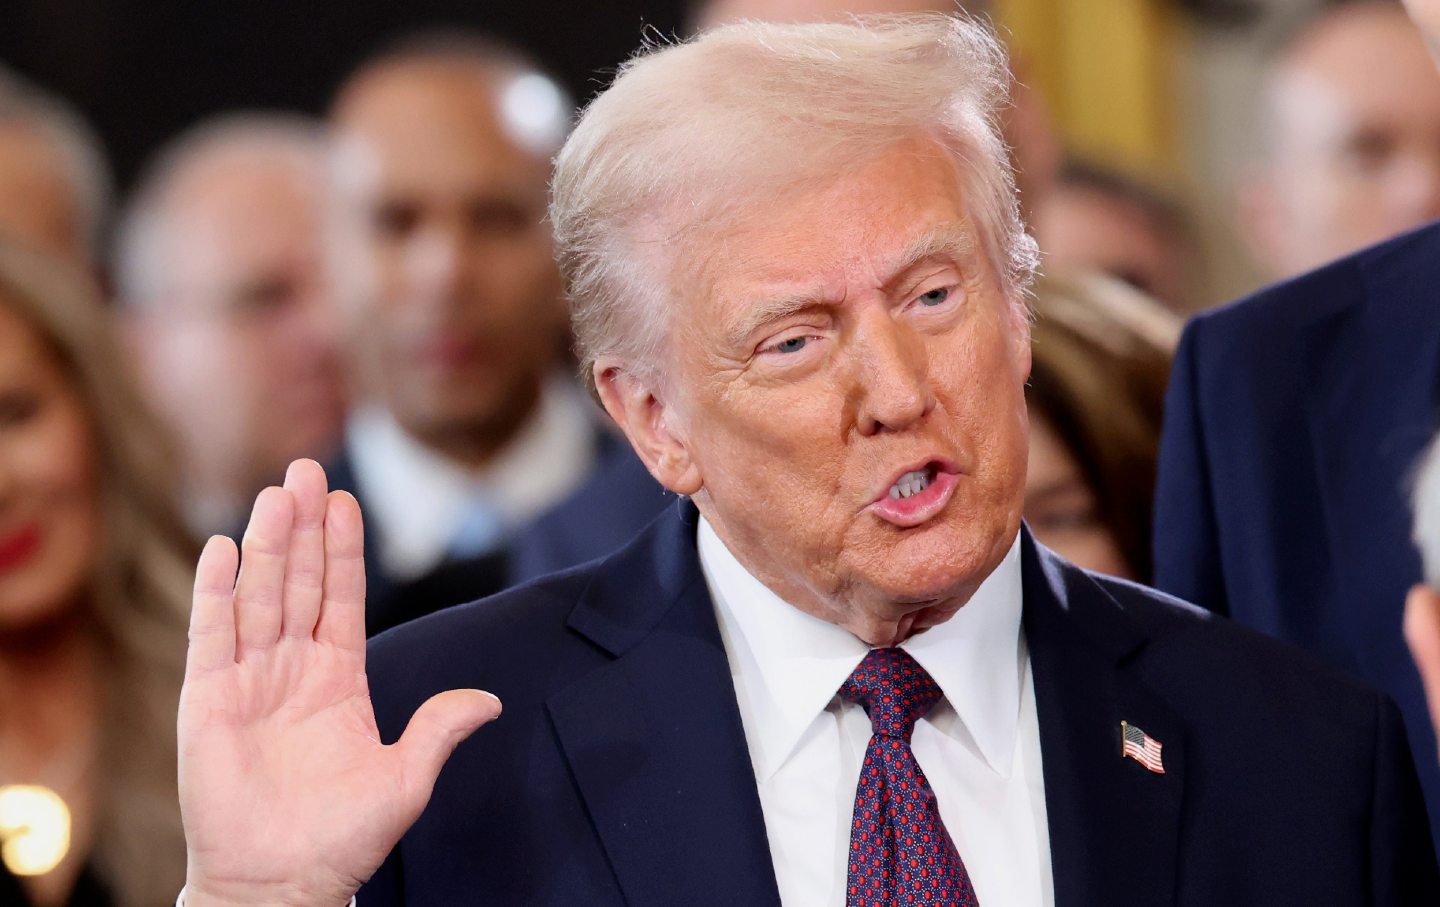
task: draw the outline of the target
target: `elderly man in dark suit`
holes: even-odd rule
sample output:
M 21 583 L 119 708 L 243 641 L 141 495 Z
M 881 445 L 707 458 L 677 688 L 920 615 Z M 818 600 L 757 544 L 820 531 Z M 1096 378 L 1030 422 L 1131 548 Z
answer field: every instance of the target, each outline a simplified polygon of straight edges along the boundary
M 1030 364 L 1024 286 L 1035 261 L 993 121 L 1005 85 L 1003 53 L 980 25 L 937 15 L 833 25 L 738 24 L 637 58 L 591 106 L 558 160 L 551 211 L 587 375 L 650 472 L 685 499 L 611 557 L 392 630 L 364 648 L 360 511 L 308 462 L 256 502 L 238 582 L 234 544 L 212 539 L 200 564 L 180 731 L 191 906 L 244 903 L 400 905 L 507 904 L 1204 905 L 1433 903 L 1440 895 L 1429 837 L 1398 715 L 1383 697 L 1277 644 L 1138 586 L 1086 574 L 1036 545 L 1020 522 L 1028 431 L 1023 389 Z
M 1156 586 L 1308 650 L 1386 692 L 1402 710 L 1435 831 L 1440 835 L 1440 767 L 1435 760 L 1436 742 L 1422 686 L 1402 636 L 1402 612 L 1407 590 L 1421 579 L 1420 557 L 1410 542 L 1408 481 L 1440 412 L 1440 225 L 1434 223 L 1197 318 L 1187 326 L 1178 350 L 1168 400 L 1158 479 L 1155 530 Z M 1408 5 L 1433 50 L 1440 49 L 1440 0 L 1412 0 Z

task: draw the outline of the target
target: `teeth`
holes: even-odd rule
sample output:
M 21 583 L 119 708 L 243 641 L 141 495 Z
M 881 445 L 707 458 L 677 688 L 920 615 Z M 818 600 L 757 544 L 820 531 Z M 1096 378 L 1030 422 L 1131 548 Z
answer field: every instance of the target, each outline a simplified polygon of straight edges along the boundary
M 933 480 L 929 468 L 907 473 L 894 483 L 889 491 L 889 497 L 893 499 L 902 499 L 910 497 L 924 491 Z

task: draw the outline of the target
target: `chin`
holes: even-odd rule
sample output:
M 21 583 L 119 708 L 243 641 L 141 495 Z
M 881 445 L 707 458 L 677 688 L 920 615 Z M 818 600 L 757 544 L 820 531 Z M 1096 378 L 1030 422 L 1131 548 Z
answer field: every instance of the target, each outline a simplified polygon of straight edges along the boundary
M 888 549 L 868 571 L 873 585 L 885 598 L 898 603 L 938 603 L 959 597 L 968 598 L 1003 559 L 1014 531 L 1007 534 L 1003 525 L 978 536 L 973 523 L 967 526 L 941 525 L 909 531 Z

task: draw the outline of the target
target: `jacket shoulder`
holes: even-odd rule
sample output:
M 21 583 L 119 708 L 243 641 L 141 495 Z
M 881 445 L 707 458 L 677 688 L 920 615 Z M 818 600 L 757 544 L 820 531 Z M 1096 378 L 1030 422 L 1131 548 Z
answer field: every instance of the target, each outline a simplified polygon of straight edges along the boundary
M 1091 574 L 1091 578 L 1114 600 L 1121 610 L 1143 630 L 1148 642 L 1136 658 L 1141 670 L 1176 699 L 1214 698 L 1218 701 L 1254 703 L 1269 702 L 1321 711 L 1349 711 L 1356 716 L 1371 716 L 1384 700 L 1377 691 L 1309 652 L 1160 591 L 1125 580 Z

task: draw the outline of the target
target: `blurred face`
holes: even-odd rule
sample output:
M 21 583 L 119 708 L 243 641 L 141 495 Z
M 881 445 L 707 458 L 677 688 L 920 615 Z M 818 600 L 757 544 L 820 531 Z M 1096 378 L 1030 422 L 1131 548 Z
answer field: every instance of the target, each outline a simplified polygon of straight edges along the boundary
M 1066 446 L 1047 421 L 1032 414 L 1030 418 L 1029 453 L 1025 485 L 1024 518 L 1037 539 L 1073 563 L 1086 569 L 1132 579 L 1133 571 L 1123 557 L 1116 539 L 1102 523 L 1094 491 L 1084 479 L 1078 464 Z
M 38 336 L 8 307 L 0 303 L 0 633 L 24 631 L 61 616 L 76 603 L 95 567 L 95 556 L 101 533 L 91 433 L 78 395 Z
M 1440 217 L 1440 78 L 1417 30 L 1398 10 L 1380 8 L 1362 8 L 1340 13 L 1297 47 L 1272 86 L 1273 143 L 1271 162 L 1254 187 L 1249 231 L 1258 259 L 1278 276 L 1296 273 Z
M 955 166 L 933 141 L 906 141 L 823 189 L 798 190 L 750 213 L 699 261 L 678 262 L 671 282 L 685 298 L 675 306 L 666 388 L 648 397 L 623 378 L 602 378 L 602 391 L 613 414 L 618 388 L 628 388 L 627 429 L 662 482 L 693 498 L 741 563 L 786 600 L 875 644 L 893 642 L 950 617 L 1001 560 L 1018 531 L 1025 467 L 1026 412 L 1022 389 L 1029 370 L 1027 323 L 1001 291 L 967 207 Z
M 532 409 L 544 376 L 554 366 L 564 333 L 564 313 L 549 232 L 544 222 L 549 167 L 545 155 L 520 146 L 498 108 L 501 77 L 463 64 L 400 63 L 366 77 L 342 97 L 335 118 L 340 137 L 334 163 L 333 254 L 351 329 L 351 352 L 367 392 L 384 401 L 401 426 L 426 443 L 481 460 L 507 440 Z
M 1084 186 L 1062 186 L 1049 193 L 1035 220 L 1035 235 L 1049 263 L 1067 270 L 1092 271 L 1115 276 L 1177 311 L 1185 311 L 1182 252 L 1174 241 L 1155 225 L 1145 213 L 1125 201 Z
M 88 266 L 87 241 L 74 192 L 53 142 L 30 126 L 0 122 L 0 232 L 17 237 L 31 244 L 68 257 L 84 266 Z
M 339 432 L 343 415 L 335 310 L 326 286 L 320 254 L 319 161 L 295 149 L 237 150 L 200 165 L 175 185 L 167 206 L 166 297 L 136 307 L 144 370 L 154 397 L 182 439 L 197 482 L 246 498 L 282 476 L 288 462 L 300 456 L 326 458 Z
M 1415 23 L 1420 29 L 1436 57 L 1440 60 L 1440 0 L 1404 0 L 1405 5 Z

